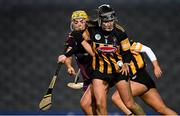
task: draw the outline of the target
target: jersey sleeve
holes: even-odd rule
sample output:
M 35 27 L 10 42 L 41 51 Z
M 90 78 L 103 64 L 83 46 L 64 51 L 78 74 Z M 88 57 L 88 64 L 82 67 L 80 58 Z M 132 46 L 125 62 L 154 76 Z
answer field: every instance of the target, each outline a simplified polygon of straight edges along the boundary
M 141 43 L 137 42 L 133 42 L 133 43 L 130 48 L 131 51 L 140 52 L 141 52 L 143 45 Z
M 84 40 L 82 34 L 83 36 L 84 31 L 85 30 L 81 31 L 75 31 L 71 32 L 71 35 L 70 33 L 69 38 L 67 42 L 68 46 L 72 48 L 64 54 L 66 57 L 69 57 L 76 53 L 77 53 L 79 45 L 80 46 L 81 46 L 81 42 Z
M 122 39 L 119 40 L 122 51 L 121 53 L 123 58 L 123 62 L 126 63 L 130 63 L 131 59 L 132 59 L 132 55 L 130 51 L 130 42 L 127 35 L 125 31 L 120 31 L 119 33 L 119 37 Z
M 131 47 L 131 49 L 130 47 L 131 51 L 141 53 L 146 53 L 146 54 L 151 61 L 157 60 L 157 59 L 154 53 L 150 47 L 149 49 L 149 47 L 142 44 L 138 42 L 134 42 Z
M 76 51 L 75 44 L 76 44 L 75 41 L 74 36 L 73 38 L 72 33 L 69 33 L 66 39 L 65 47 L 66 45 L 66 47 L 64 55 L 67 57 L 68 57 L 72 56 L 75 52 Z
M 114 25 L 116 26 L 116 32 L 118 35 L 118 40 L 120 43 L 123 51 L 131 50 L 130 49 L 130 42 L 128 38 L 128 36 L 124 29 L 123 28 L 123 27 L 118 24 Z
M 74 43 L 74 40 L 72 35 L 71 34 L 70 32 L 66 38 L 66 43 L 65 44 L 67 48 L 69 47 L 73 47 Z

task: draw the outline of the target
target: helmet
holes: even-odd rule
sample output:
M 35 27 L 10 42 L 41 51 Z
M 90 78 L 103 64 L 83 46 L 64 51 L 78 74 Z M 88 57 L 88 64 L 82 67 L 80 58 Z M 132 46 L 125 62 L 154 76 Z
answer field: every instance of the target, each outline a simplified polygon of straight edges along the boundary
M 115 12 L 110 6 L 111 5 L 104 4 L 100 6 L 99 5 L 98 10 L 99 20 L 106 21 L 115 20 L 116 19 Z
M 75 11 L 72 13 L 71 20 L 78 19 L 78 18 L 82 18 L 86 20 L 87 22 L 89 19 L 89 18 L 86 12 L 82 10 L 78 10 L 76 11 Z

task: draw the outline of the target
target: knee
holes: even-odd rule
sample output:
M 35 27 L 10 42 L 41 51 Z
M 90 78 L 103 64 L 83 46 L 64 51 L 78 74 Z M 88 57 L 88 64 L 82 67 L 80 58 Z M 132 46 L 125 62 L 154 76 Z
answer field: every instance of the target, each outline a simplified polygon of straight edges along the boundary
M 156 107 L 155 109 L 158 113 L 163 114 L 166 108 L 167 107 L 162 106 L 164 107 Z
M 80 107 L 84 110 L 85 110 L 89 107 L 90 107 L 91 104 L 89 104 L 91 103 L 83 100 L 80 100 Z
M 135 102 L 131 101 L 126 101 L 128 102 L 124 102 L 124 103 L 128 109 L 134 109 L 136 106 Z
M 106 109 L 106 103 L 102 100 L 98 100 L 100 101 L 96 101 L 96 105 L 97 109 Z
M 120 99 L 117 97 L 120 97 L 115 94 L 113 94 L 111 98 L 112 102 L 115 103 L 116 103 L 117 99 Z

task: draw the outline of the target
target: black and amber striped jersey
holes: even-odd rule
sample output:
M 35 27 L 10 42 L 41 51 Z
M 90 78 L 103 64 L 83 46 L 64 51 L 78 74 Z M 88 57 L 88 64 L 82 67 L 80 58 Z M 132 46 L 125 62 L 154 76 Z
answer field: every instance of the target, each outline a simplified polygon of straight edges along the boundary
M 92 26 L 94 27 L 89 27 L 88 29 L 92 43 L 92 48 L 95 53 L 95 57 L 94 55 L 92 64 L 93 70 L 97 70 L 102 73 L 109 74 L 114 73 L 118 73 L 119 71 L 119 66 L 117 65 L 117 61 L 122 60 L 123 60 L 124 63 L 130 63 L 132 55 L 130 52 L 130 43 L 127 34 L 121 29 L 117 26 L 110 32 L 105 32 L 107 31 L 102 30 L 102 28 L 98 26 Z
M 131 52 L 133 56 L 131 62 L 130 60 L 129 66 L 131 70 L 130 69 L 130 74 L 131 76 L 135 75 L 138 71 L 140 69 L 145 68 L 146 64 L 145 66 L 145 61 L 142 53 L 141 52 L 142 44 L 134 42 L 131 46 L 130 49 Z M 118 61 L 117 63 L 120 67 L 124 64 L 123 63 L 122 61 Z
M 142 44 L 134 42 L 131 44 L 130 50 L 133 55 L 131 62 L 130 61 L 131 75 L 132 75 L 136 74 L 139 69 L 145 68 L 146 64 L 145 66 L 145 61 L 143 56 L 141 52 L 142 46 Z
M 136 74 L 138 70 L 144 68 L 145 66 L 145 62 L 143 57 L 141 53 L 136 53 L 135 55 L 132 51 L 133 56 L 131 62 L 130 61 L 131 75 L 132 75 Z

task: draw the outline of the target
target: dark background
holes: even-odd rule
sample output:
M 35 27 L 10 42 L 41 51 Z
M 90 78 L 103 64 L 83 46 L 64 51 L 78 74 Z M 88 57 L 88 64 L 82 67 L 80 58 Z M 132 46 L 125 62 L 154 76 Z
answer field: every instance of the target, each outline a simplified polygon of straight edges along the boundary
M 148 70 L 157 84 L 157 87 L 162 97 L 168 105 L 176 111 L 180 112 L 179 108 L 180 102 L 179 95 L 180 97 L 180 76 L 179 78 L 180 65 L 179 61 L 180 57 L 180 35 L 179 31 L 180 25 L 180 0 L 118 0 L 114 1 L 98 0 L 24 0 L 0 0 L 0 95 L 1 93 L 0 102 L 0 112 L 2 113 L 14 112 L 12 113 L 21 112 L 39 112 L 38 105 L 46 90 L 56 67 L 57 57 L 62 53 L 65 38 L 69 30 L 70 18 L 72 11 L 81 9 L 86 10 L 94 19 L 96 12 L 96 8 L 103 3 L 108 3 L 114 8 L 117 13 L 119 21 L 125 28 L 130 38 L 140 42 L 152 48 L 156 55 L 160 63 L 163 73 L 162 78 L 158 80 L 154 77 L 151 65 L 147 58 Z M 53 108 L 49 111 L 63 113 L 65 114 L 82 113 L 79 106 L 80 98 L 82 94 L 82 90 L 72 90 L 65 85 L 69 82 L 73 82 L 74 78 L 67 75 L 65 65 L 61 69 L 59 77 L 55 86 L 55 90 L 53 96 Z M 108 99 L 108 111 L 115 114 L 120 112 L 111 102 L 110 97 L 114 89 L 111 89 Z M 139 102 L 148 113 L 154 111 L 137 97 L 138 104 Z

